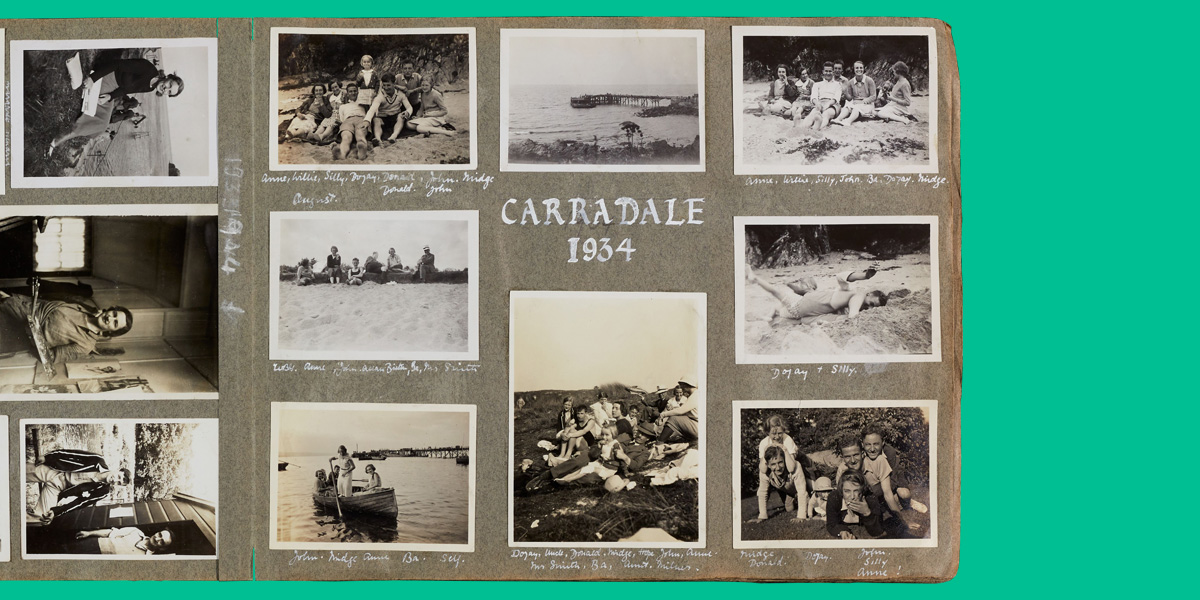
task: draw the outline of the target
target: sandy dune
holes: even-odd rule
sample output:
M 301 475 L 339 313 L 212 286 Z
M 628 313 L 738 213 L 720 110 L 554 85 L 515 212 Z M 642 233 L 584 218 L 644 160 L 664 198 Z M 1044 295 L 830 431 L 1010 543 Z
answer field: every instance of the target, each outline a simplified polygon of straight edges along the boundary
M 283 350 L 318 350 L 464 352 L 468 350 L 469 286 L 452 284 L 382 285 L 368 282 L 361 286 L 331 285 L 296 286 L 292 283 L 280 283 L 278 345 Z

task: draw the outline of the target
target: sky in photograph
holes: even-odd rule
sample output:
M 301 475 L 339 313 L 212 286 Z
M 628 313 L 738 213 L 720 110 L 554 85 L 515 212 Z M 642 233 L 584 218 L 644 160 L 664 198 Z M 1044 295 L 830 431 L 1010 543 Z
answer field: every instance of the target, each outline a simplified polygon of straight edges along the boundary
M 469 446 L 470 414 L 466 412 L 386 410 L 372 406 L 358 407 L 344 405 L 329 409 L 319 409 L 306 407 L 284 408 L 279 411 L 278 456 L 334 456 L 339 445 L 345 445 L 351 453 L 357 448 L 363 450 L 461 446 Z
M 404 266 L 412 266 L 423 253 L 423 246 L 428 245 L 435 256 L 435 266 L 439 269 L 463 269 L 468 267 L 468 223 L 464 220 L 418 220 L 377 217 L 358 219 L 286 219 L 281 224 L 280 256 L 275 258 L 282 265 L 296 265 L 303 258 L 317 258 L 319 268 L 323 268 L 331 246 L 337 246 L 344 265 L 348 265 L 353 258 L 359 258 L 361 266 L 372 252 L 378 252 L 380 261 L 385 263 L 389 248 L 394 248 Z
M 608 84 L 641 85 L 698 85 L 698 40 L 692 37 L 638 37 L 509 37 L 509 62 L 507 76 L 511 85 L 601 85 Z
M 209 156 L 210 135 L 215 131 L 209 117 L 209 49 L 205 47 L 163 47 L 161 51 L 161 69 L 167 73 L 175 73 L 183 79 L 185 88 L 181 94 L 167 100 L 171 145 L 172 161 L 184 176 L 204 176 L 210 173 Z
M 700 351 L 704 322 L 697 310 L 695 301 L 672 296 L 625 298 L 598 295 L 593 297 L 513 298 L 514 391 L 520 392 L 553 389 L 567 390 L 590 389 L 597 385 L 616 382 L 652 390 L 675 385 L 680 377 L 702 377 Z

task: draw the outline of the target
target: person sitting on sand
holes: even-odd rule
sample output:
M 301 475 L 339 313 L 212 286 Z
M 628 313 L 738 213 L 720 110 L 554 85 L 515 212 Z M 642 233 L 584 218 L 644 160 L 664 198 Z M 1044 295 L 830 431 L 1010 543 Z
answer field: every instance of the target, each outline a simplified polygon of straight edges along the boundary
M 365 473 L 367 476 L 367 481 L 359 493 L 366 493 L 377 490 L 382 487 L 381 479 L 379 475 L 377 474 L 375 466 L 368 464 L 365 468 Z
M 876 112 L 877 118 L 903 123 L 908 123 L 916 120 L 912 110 L 912 92 L 911 85 L 908 79 L 909 68 L 903 61 L 899 61 L 892 66 L 892 71 L 897 79 L 890 90 L 888 104 Z
M 834 79 L 833 62 L 826 61 L 823 66 L 821 81 L 816 82 L 813 86 L 811 95 L 812 109 L 804 118 L 793 123 L 803 128 L 813 128 L 820 130 L 826 127 L 831 119 L 838 114 L 839 103 L 844 95 L 843 85 Z
M 855 61 L 854 66 L 854 77 L 849 80 L 848 89 L 849 99 L 843 107 L 838 117 L 831 122 L 847 127 L 860 117 L 873 118 L 875 114 L 875 100 L 878 94 L 874 80 L 865 74 L 865 67 L 863 61 Z
M 313 272 L 308 259 L 302 259 L 297 269 L 295 279 L 296 285 L 303 286 L 311 285 L 314 281 L 315 276 Z
M 389 253 L 386 259 L 386 267 L 389 272 L 396 271 L 403 271 L 403 266 L 399 257 L 396 253 L 395 248 L 389 248 Z
M 412 94 L 421 90 L 422 76 L 414 70 L 414 64 L 410 61 L 406 61 L 402 63 L 400 75 L 395 83 L 406 96 L 411 96 Z
M 757 284 L 772 295 L 781 304 L 775 310 L 771 317 L 780 316 L 797 320 L 804 324 L 837 319 L 842 315 L 853 317 L 863 310 L 886 305 L 888 296 L 877 290 L 868 292 L 851 292 L 849 286 L 850 282 L 868 279 L 876 274 L 875 268 L 856 272 L 848 271 L 837 274 L 838 290 L 818 290 L 815 279 L 811 277 L 788 284 L 788 288 L 767 283 L 758 278 L 748 264 L 746 268 L 748 282 Z
M 421 82 L 421 93 L 418 101 L 420 105 L 413 117 L 406 125 L 407 128 L 426 135 L 435 134 L 450 136 L 456 135 L 456 131 L 447 123 L 448 112 L 441 93 L 433 88 L 429 79 Z
M 332 116 L 333 110 L 326 96 L 326 87 L 322 84 L 313 84 L 309 97 L 295 110 L 295 115 L 288 127 L 287 132 L 289 138 L 301 140 L 322 141 L 315 135 L 325 121 Z
M 367 136 L 369 125 L 365 119 L 366 113 L 366 108 L 354 100 L 359 90 L 356 84 L 347 84 L 345 96 L 346 100 L 339 106 L 337 116 L 339 123 L 339 130 L 340 142 L 332 147 L 333 160 L 339 160 L 350 157 L 351 142 L 355 141 L 356 157 L 360 160 L 365 160 L 368 155 L 368 145 Z
M 698 387 L 687 378 L 683 378 L 678 382 L 685 399 L 681 406 L 661 412 L 656 423 L 662 428 L 656 441 L 670 444 L 695 442 L 699 440 L 698 413 L 699 407 L 704 404 L 698 391 Z
M 366 272 L 364 268 L 360 267 L 358 258 L 352 258 L 352 265 L 347 274 L 347 285 L 363 285 L 363 278 Z
M 413 277 L 414 281 L 420 281 L 423 283 L 428 283 L 430 276 L 436 272 L 435 261 L 435 256 L 431 253 L 429 245 L 423 247 L 424 254 L 418 260 Z
M 572 430 L 563 436 L 563 444 L 557 457 L 548 454 L 544 457 L 548 465 L 553 466 L 569 458 L 578 452 L 583 451 L 595 444 L 602 429 L 595 419 L 589 406 L 585 405 L 574 407 L 575 424 Z
M 868 490 L 863 475 L 856 471 L 848 471 L 842 477 L 828 497 L 826 509 L 826 530 L 830 536 L 844 540 L 852 540 L 858 538 L 851 531 L 850 525 L 861 525 L 870 537 L 877 538 L 885 535 L 879 502 Z
M 340 282 L 343 277 L 342 273 L 341 258 L 337 246 L 331 247 L 331 253 L 327 258 L 327 262 L 325 272 L 330 278 L 330 282 L 335 284 Z
M 759 102 L 760 113 L 790 117 L 792 113 L 792 104 L 800 98 L 800 92 L 795 82 L 787 76 L 787 66 L 779 64 L 776 70 L 776 78 L 769 83 L 767 98 Z
M 759 509 L 758 516 L 749 522 L 756 523 L 767 520 L 767 501 L 771 492 L 777 492 L 784 505 L 785 513 L 796 511 L 795 521 L 802 520 L 801 515 L 802 507 L 807 505 L 806 485 L 802 474 L 796 470 L 794 461 L 788 461 L 787 452 L 783 447 L 773 445 L 766 448 L 763 459 L 766 468 L 765 473 L 760 474 L 760 489 L 758 505 Z
M 383 263 L 380 262 L 378 258 L 378 252 L 373 252 L 366 260 L 364 266 L 367 273 L 380 274 L 383 269 Z
M 374 138 L 371 142 L 378 147 L 383 141 L 394 143 L 405 126 L 406 120 L 411 117 L 413 110 L 405 94 L 397 88 L 394 74 L 387 73 L 380 78 L 381 86 L 380 93 L 375 96 L 365 118 L 373 127 Z M 385 139 L 383 134 L 390 129 L 391 135 Z

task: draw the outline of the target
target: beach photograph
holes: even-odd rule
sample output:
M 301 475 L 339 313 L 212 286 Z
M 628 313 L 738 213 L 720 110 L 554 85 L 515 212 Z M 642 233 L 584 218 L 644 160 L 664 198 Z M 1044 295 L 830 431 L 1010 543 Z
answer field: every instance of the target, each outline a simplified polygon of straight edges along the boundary
M 478 360 L 478 211 L 341 211 L 317 212 L 271 212 L 270 359 L 275 360 Z
M 317 403 L 272 403 L 271 518 L 271 549 L 473 552 L 475 503 L 475 405 L 448 405 Z
M 936 362 L 941 360 L 938 281 L 937 218 L 932 216 L 910 217 L 735 217 L 735 314 L 737 318 L 736 363 L 769 364 L 853 362 Z
M 705 546 L 705 528 L 706 298 L 704 294 L 608 292 L 512 292 L 510 298 L 510 483 L 511 487 L 509 546 L 692 548 Z
M 354 29 L 302 28 L 272 28 L 270 101 L 276 124 L 270 135 L 269 155 L 271 170 L 468 170 L 477 168 L 475 36 L 474 28 Z
M 937 401 L 865 401 L 841 400 L 837 401 L 734 401 L 734 487 L 735 548 L 936 547 L 937 541 L 936 461 Z
M 215 204 L 211 205 L 127 205 L 11 206 L 0 209 L 0 253 L 8 259 L 0 263 L 0 400 L 98 400 L 217 399 L 220 376 L 217 306 L 218 230 Z
M 23 559 L 144 560 L 217 559 L 218 444 L 218 419 L 143 420 L 139 419 L 77 419 L 73 420 L 21 420 L 24 453 L 21 484 L 25 522 Z
M 937 99 L 936 44 L 932 28 L 858 27 L 733 27 L 734 85 L 733 91 L 735 174 L 781 174 L 924 173 L 937 171 Z
M 217 63 L 215 38 L 179 38 L 167 39 L 75 40 L 21 40 L 12 42 L 12 187 L 20 188 L 179 186 L 216 186 L 217 176 L 216 155 Z
M 501 29 L 501 169 L 505 171 L 632 172 L 659 171 L 704 171 L 704 32 L 700 30 L 538 29 Z

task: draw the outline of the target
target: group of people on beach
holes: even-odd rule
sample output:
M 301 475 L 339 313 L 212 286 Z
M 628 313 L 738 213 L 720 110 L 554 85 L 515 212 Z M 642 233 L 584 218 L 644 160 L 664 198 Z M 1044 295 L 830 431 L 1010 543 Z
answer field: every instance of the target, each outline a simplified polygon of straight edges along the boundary
M 332 143 L 332 156 L 335 161 L 350 157 L 352 148 L 360 161 L 368 157 L 370 147 L 394 143 L 405 129 L 427 136 L 435 134 L 450 136 L 456 135 L 456 128 L 448 122 L 448 111 L 441 92 L 433 87 L 433 82 L 417 73 L 411 60 L 403 63 L 399 74 L 376 72 L 372 56 L 361 57 L 361 68 L 353 81 L 333 81 L 327 86 L 321 83 L 313 85 L 309 95 L 297 110 L 286 131 L 287 139 L 323 144 Z
M 343 283 L 349 285 L 362 285 L 369 274 L 383 276 L 388 274 L 403 275 L 410 275 L 413 281 L 427 283 L 436 271 L 435 256 L 426 244 L 422 255 L 411 269 L 404 267 L 394 248 L 389 248 L 389 255 L 382 262 L 378 256 L 378 252 L 373 252 L 361 266 L 358 257 L 352 259 L 349 265 L 343 266 L 342 258 L 336 246 L 331 247 L 331 252 L 327 257 L 326 266 L 321 272 L 329 278 L 329 282 L 334 284 Z M 305 286 L 317 283 L 314 269 L 316 258 L 300 260 L 294 279 L 297 285 Z
M 357 468 L 345 445 L 339 445 L 335 456 L 329 459 L 331 469 L 328 473 L 323 469 L 318 469 L 315 473 L 315 478 L 313 492 L 319 494 L 335 493 L 338 497 L 349 497 L 355 494 L 353 474 Z M 363 484 L 357 491 L 359 494 L 377 492 L 383 488 L 381 479 L 374 465 L 369 464 L 363 469 L 367 478 L 363 480 L 356 480 Z
M 784 419 L 776 413 L 767 419 L 767 434 L 758 445 L 758 514 L 750 523 L 762 522 L 768 518 L 767 504 L 771 494 L 778 494 L 784 505 L 785 514 L 795 512 L 794 520 L 818 519 L 826 521 L 826 531 L 832 537 L 845 540 L 857 539 L 852 525 L 861 525 L 859 532 L 872 538 L 889 537 L 898 525 L 908 529 L 899 518 L 905 509 L 927 514 L 929 507 L 914 498 L 901 472 L 898 451 L 884 440 L 882 427 L 868 425 L 860 435 L 850 435 L 840 441 L 828 467 L 837 469 L 834 478 L 815 475 L 817 465 L 810 455 L 801 452 L 788 433 Z
M 853 76 L 848 78 L 843 75 L 843 62 L 839 61 L 824 61 L 820 80 L 815 81 L 809 77 L 808 69 L 802 67 L 797 78 L 790 77 L 787 65 L 781 64 L 776 67 L 776 77 L 771 82 L 766 97 L 759 101 L 760 114 L 781 116 L 793 119 L 793 126 L 821 130 L 832 124 L 848 126 L 860 119 L 876 119 L 901 123 L 911 123 L 917 120 L 912 107 L 912 88 L 908 78 L 909 68 L 904 62 L 898 61 L 889 67 L 895 79 L 879 85 L 866 73 L 863 61 L 853 62 Z

